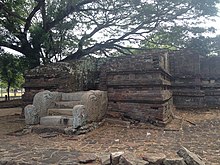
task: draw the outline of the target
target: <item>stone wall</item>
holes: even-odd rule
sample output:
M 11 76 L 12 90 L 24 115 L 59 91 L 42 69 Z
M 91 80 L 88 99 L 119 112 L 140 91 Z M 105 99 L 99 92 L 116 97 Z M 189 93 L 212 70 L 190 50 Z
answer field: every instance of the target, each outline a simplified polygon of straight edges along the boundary
M 70 62 L 62 62 L 54 63 L 42 66 L 39 66 L 27 72 L 25 76 L 25 81 L 24 85 L 25 91 L 23 98 L 24 102 L 29 103 L 31 103 L 35 94 L 41 91 L 46 90 L 61 92 L 72 92 L 84 90 L 96 89 L 97 87 L 98 82 L 97 82 L 99 74 L 98 67 L 98 59 L 92 58 L 88 59 L 86 59 Z
M 184 50 L 182 51 L 178 51 L 174 52 L 170 55 L 169 60 L 171 71 L 171 73 L 173 77 L 172 84 L 172 88 L 174 100 L 174 104 L 178 107 L 201 107 L 203 106 L 204 98 L 204 93 L 200 90 L 201 86 L 200 75 L 200 56 L 192 51 L 188 50 Z
M 171 73 L 173 77 L 172 83 L 172 87 L 174 102 L 175 106 L 179 108 L 198 108 L 211 107 L 211 108 L 220 106 L 220 64 L 219 66 L 220 61 L 220 57 L 203 57 L 191 50 L 182 50 L 175 52 L 169 56 L 169 61 L 171 69 Z
M 212 56 L 214 57 L 205 57 L 201 58 L 201 81 L 202 87 L 200 88 L 204 91 L 205 95 L 204 100 L 204 104 L 209 107 L 219 107 L 220 105 L 220 64 L 220 57 Z
M 127 56 L 114 58 L 110 59 L 103 67 L 100 77 L 100 90 L 107 90 L 109 103 L 108 106 L 108 116 L 117 116 L 123 118 L 129 118 L 137 120 L 144 122 L 154 122 L 162 124 L 168 122 L 171 118 L 173 108 L 172 99 L 172 95 L 169 89 L 171 82 L 170 83 L 171 76 L 169 72 L 167 53 L 161 52 L 149 52 L 149 53 L 142 55 Z
M 191 50 L 181 50 L 179 51 L 150 51 L 141 55 L 123 56 L 107 59 L 97 60 L 95 58 L 66 63 L 57 63 L 44 66 L 40 66 L 30 71 L 26 74 L 24 87 L 25 89 L 23 100 L 28 103 L 32 101 L 33 96 L 38 92 L 44 90 L 63 92 L 67 93 L 84 90 L 97 89 L 103 90 L 108 92 L 108 115 L 123 118 L 130 118 L 141 121 L 147 121 L 161 123 L 165 123 L 169 121 L 172 115 L 173 103 L 178 108 L 220 107 L 220 57 L 203 57 Z M 106 61 L 105 63 L 101 65 L 102 61 Z

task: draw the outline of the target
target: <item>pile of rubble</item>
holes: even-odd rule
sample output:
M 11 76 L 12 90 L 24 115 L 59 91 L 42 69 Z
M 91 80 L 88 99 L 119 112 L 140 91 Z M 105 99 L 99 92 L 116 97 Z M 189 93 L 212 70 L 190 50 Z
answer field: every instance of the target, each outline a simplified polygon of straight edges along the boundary
M 105 165 L 205 165 L 205 162 L 197 155 L 191 152 L 187 149 L 183 147 L 176 153 L 180 156 L 179 157 L 170 159 L 171 158 L 167 158 L 165 154 L 159 153 L 148 153 L 144 154 L 139 158 L 135 156 L 131 153 L 126 153 L 122 151 L 120 152 L 116 152 L 109 154 L 104 154 L 100 156 L 96 156 L 95 154 L 85 154 L 81 155 L 78 159 L 79 163 L 86 164 L 93 163 Z

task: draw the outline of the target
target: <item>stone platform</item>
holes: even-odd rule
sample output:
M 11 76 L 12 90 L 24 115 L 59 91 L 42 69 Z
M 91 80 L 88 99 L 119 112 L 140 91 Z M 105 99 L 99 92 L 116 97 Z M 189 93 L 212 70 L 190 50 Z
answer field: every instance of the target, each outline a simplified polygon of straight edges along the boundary
M 169 90 L 171 85 L 171 79 L 172 77 L 169 72 L 168 61 L 168 53 L 163 52 L 159 53 L 152 52 L 147 54 L 130 56 L 123 56 L 115 58 L 112 58 L 106 62 L 100 75 L 100 90 L 107 90 L 108 100 L 108 104 L 107 115 L 111 117 L 116 117 L 115 113 L 122 118 L 130 118 L 138 121 L 145 122 L 155 123 L 157 125 L 165 125 L 172 120 L 172 113 L 175 109 L 173 103 L 172 92 Z

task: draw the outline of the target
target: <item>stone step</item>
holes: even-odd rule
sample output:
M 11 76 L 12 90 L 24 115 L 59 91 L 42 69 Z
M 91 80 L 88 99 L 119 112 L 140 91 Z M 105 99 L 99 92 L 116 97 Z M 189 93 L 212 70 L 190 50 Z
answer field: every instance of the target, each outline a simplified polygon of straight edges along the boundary
M 58 108 L 72 108 L 76 105 L 80 104 L 80 101 L 78 100 L 76 101 L 63 101 L 55 102 L 55 107 Z
M 49 126 L 72 126 L 73 122 L 73 118 L 68 116 L 44 116 L 46 117 L 41 117 L 40 120 L 40 125 Z
M 49 109 L 48 110 L 48 115 L 51 116 L 57 115 L 66 116 L 72 116 L 72 114 L 73 108 L 63 109 L 65 108 L 51 108 Z
M 61 100 L 64 101 L 77 101 L 81 100 L 82 95 L 86 93 L 83 91 L 79 92 L 69 93 L 62 93 L 62 96 Z
M 68 127 L 64 126 L 52 126 L 38 125 L 34 125 L 32 128 L 33 133 L 41 134 L 42 133 L 60 133 L 64 134 L 66 132 L 63 130 L 66 130 L 64 129 Z

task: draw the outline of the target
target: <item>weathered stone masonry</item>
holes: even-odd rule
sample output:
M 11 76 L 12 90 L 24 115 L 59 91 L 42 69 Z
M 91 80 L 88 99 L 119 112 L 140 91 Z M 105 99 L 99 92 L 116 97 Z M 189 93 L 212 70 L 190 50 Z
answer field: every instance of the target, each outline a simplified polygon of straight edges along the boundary
M 204 57 L 200 59 L 201 63 L 201 69 L 200 67 L 201 77 L 201 84 L 202 82 L 201 90 L 205 93 L 204 100 L 204 105 L 208 107 L 219 107 L 220 105 L 220 57 Z
M 39 66 L 27 72 L 25 76 L 25 82 L 24 86 L 25 90 L 25 94 L 23 96 L 23 101 L 27 104 L 32 103 L 34 95 L 39 92 L 45 90 L 60 92 L 66 92 L 66 93 L 78 91 L 96 89 L 97 87 L 98 74 L 97 73 L 97 63 L 96 59 L 83 59 L 85 60 L 80 60 L 72 62 L 61 62 L 49 64 L 50 65 Z
M 58 91 L 67 91 L 71 92 L 74 88 L 73 76 L 73 70 L 71 64 L 67 63 L 55 63 L 57 64 L 52 64 L 44 66 L 40 66 L 33 69 L 28 72 L 25 76 L 25 85 L 24 83 L 25 92 L 23 96 L 23 100 L 28 103 L 33 101 L 33 98 L 35 94 L 43 90 Z
M 95 89 L 106 90 L 108 93 L 108 115 L 113 117 L 130 118 L 144 122 L 151 122 L 165 124 L 171 119 L 174 108 L 173 104 L 178 108 L 187 108 L 220 107 L 220 57 L 203 57 L 193 51 L 185 50 L 179 51 L 152 51 L 141 55 L 125 56 L 117 57 L 108 59 L 106 63 L 99 68 L 97 61 L 92 60 L 77 62 L 51 64 L 46 66 L 40 66 L 30 71 L 26 76 L 26 81 L 24 86 L 26 90 L 23 98 L 27 102 L 31 102 L 34 94 L 42 90 L 46 90 L 64 92 L 73 92 L 81 90 Z
M 220 105 L 220 57 L 204 57 L 192 51 L 183 50 L 185 51 L 178 51 L 173 53 L 169 56 L 170 58 L 169 62 L 170 62 L 171 73 L 173 77 L 172 86 L 173 95 L 174 101 L 174 105 L 178 108 L 212 108 L 219 107 Z
M 164 124 L 168 122 L 171 118 L 171 112 L 173 109 L 172 95 L 170 89 L 171 81 L 171 76 L 169 72 L 168 64 L 168 60 L 167 53 L 155 53 L 151 52 L 153 53 L 143 55 L 125 56 L 123 57 L 113 58 L 106 63 L 103 67 L 100 77 L 100 86 L 101 90 L 107 90 L 109 103 L 108 106 L 108 115 L 112 116 L 125 117 L 130 118 L 144 122 L 156 122 L 160 124 Z
M 194 53 L 191 51 L 178 51 L 171 53 L 169 57 L 170 67 L 171 73 L 173 77 L 172 82 L 172 88 L 174 100 L 174 104 L 178 107 L 187 107 L 185 106 L 194 107 L 201 107 L 203 103 L 202 99 L 204 94 L 203 93 L 200 89 L 201 88 L 200 73 L 200 59 L 199 55 Z

